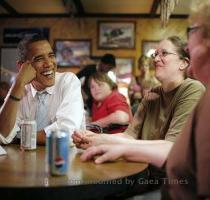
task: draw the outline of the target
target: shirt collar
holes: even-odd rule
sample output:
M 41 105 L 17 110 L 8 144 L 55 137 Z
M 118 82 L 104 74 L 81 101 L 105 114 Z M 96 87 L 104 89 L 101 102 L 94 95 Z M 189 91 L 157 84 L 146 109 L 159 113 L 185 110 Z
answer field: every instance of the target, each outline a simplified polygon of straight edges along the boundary
M 48 87 L 42 91 L 41 92 L 47 91 L 46 92 L 51 95 L 52 94 L 54 93 L 55 89 L 55 85 L 54 85 L 50 87 Z M 38 92 L 33 86 L 30 82 L 30 85 L 33 98 L 34 97 L 35 97 L 37 92 Z

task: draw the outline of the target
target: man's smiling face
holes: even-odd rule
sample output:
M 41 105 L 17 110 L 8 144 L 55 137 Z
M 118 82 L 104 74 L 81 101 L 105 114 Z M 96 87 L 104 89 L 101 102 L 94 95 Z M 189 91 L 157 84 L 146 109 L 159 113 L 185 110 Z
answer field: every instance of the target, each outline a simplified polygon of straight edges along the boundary
M 39 91 L 43 90 L 47 87 L 54 85 L 55 81 L 55 74 L 57 69 L 57 65 L 55 55 L 48 41 L 46 40 L 42 40 L 40 41 L 34 42 L 30 44 L 29 43 L 28 49 L 27 60 L 30 60 L 32 64 L 36 71 L 36 77 L 32 82 L 33 86 Z

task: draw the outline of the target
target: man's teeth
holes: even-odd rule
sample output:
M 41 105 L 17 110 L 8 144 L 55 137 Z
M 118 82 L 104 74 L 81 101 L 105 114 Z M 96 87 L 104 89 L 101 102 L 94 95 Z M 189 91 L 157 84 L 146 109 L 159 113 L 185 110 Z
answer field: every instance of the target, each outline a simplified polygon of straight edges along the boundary
M 53 75 L 53 71 L 48 71 L 46 72 L 41 73 L 46 76 Z

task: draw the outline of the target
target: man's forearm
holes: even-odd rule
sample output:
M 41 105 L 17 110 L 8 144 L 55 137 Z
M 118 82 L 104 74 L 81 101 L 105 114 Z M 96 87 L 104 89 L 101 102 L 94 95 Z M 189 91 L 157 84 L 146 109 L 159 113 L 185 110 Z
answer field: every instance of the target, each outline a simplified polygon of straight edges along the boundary
M 20 102 L 20 100 L 22 97 L 24 90 L 24 83 L 23 85 L 21 81 L 16 80 L 16 81 L 10 93 L 10 97 L 6 100 L 5 104 L 4 104 L 0 114 L 0 133 L 5 137 L 10 133 L 13 128 L 15 124 L 17 112 Z

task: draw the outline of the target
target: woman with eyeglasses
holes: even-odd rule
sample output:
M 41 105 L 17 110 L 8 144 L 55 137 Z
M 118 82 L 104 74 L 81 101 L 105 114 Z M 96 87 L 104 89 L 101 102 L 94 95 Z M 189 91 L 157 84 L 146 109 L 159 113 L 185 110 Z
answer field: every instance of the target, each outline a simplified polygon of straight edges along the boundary
M 167 154 L 180 132 L 187 118 L 205 90 L 204 86 L 198 81 L 187 78 L 185 78 L 185 73 L 189 63 L 189 58 L 188 54 L 185 50 L 185 43 L 182 42 L 180 38 L 175 36 L 162 40 L 159 44 L 157 50 L 153 56 L 155 69 L 155 75 L 162 85 L 151 90 L 142 100 L 134 117 L 127 130 L 123 133 L 116 134 L 112 137 L 104 134 L 96 135 L 88 131 L 87 130 L 86 135 L 81 135 L 77 131 L 73 136 L 73 138 L 78 147 L 86 149 L 87 147 L 104 143 L 120 143 L 122 139 L 126 138 L 133 139 L 140 139 L 136 143 L 145 145 L 144 150 L 147 154 L 147 148 L 155 147 L 152 145 L 157 145 Z M 154 164 L 153 161 L 150 157 L 142 158 L 142 161 L 148 162 Z M 161 166 L 165 159 L 161 159 L 158 165 Z M 136 142 L 135 140 L 128 140 L 128 142 Z

